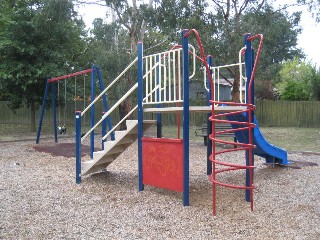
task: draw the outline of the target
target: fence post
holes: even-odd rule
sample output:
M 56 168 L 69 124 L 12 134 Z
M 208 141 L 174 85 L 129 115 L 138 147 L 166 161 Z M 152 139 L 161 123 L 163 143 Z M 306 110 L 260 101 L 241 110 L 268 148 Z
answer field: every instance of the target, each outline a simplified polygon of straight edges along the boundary
M 76 111 L 75 125 L 76 125 L 76 162 L 76 183 L 79 184 L 81 183 L 81 111 Z

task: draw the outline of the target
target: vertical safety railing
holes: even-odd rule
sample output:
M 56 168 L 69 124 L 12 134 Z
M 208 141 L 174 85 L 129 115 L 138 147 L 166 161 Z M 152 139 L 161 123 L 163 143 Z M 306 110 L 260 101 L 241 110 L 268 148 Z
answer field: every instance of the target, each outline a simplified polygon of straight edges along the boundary
M 183 90 L 182 71 L 182 50 L 181 46 L 175 46 L 171 50 L 146 56 L 143 57 L 144 77 L 145 90 L 143 104 L 144 105 L 171 103 L 179 103 L 183 102 Z M 191 51 L 193 71 L 189 78 L 190 79 L 195 75 L 196 65 L 195 49 L 192 45 L 188 45 L 189 51 L 190 53 Z
M 225 65 L 218 66 L 214 66 L 210 65 L 210 67 L 213 83 L 215 86 L 214 100 L 217 101 L 226 100 L 228 99 L 222 99 L 220 98 L 221 88 L 222 83 L 221 80 L 221 72 L 225 69 L 227 69 L 233 67 L 237 67 L 239 71 L 240 80 L 239 89 L 240 102 L 245 102 L 245 99 L 243 99 L 243 92 L 246 93 L 246 84 L 245 86 L 246 78 L 243 69 L 245 67 L 245 63 L 242 60 L 242 56 L 245 49 L 245 47 L 239 51 L 239 62 L 237 63 Z M 207 85 L 207 71 L 204 67 L 203 70 L 204 86 L 206 90 L 209 94 L 209 88 Z

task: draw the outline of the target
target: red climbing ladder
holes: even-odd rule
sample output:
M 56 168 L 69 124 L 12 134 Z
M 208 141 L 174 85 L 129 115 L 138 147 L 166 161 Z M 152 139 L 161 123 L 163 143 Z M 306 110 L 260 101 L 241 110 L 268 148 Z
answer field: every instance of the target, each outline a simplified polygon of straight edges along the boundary
M 252 136 L 255 125 L 249 117 L 247 122 L 232 121 L 224 119 L 229 116 L 239 114 L 246 113 L 250 116 L 252 116 L 252 112 L 254 109 L 254 105 L 251 104 L 226 102 L 210 101 L 213 105 L 218 104 L 223 104 L 227 106 L 232 106 L 243 107 L 243 110 L 231 112 L 216 114 L 213 108 L 212 112 L 212 116 L 208 119 L 212 122 L 212 133 L 208 138 L 213 141 L 212 148 L 212 153 L 209 158 L 212 163 L 212 174 L 210 175 L 210 179 L 212 183 L 213 189 L 213 214 L 216 215 L 216 193 L 217 185 L 238 189 L 248 190 L 250 194 L 250 201 L 252 211 L 253 209 L 253 189 L 255 188 L 253 185 L 253 170 L 254 166 L 253 161 L 253 150 L 254 146 Z M 249 175 L 249 184 L 245 185 L 235 185 L 222 182 L 218 180 L 217 175 L 224 172 L 230 171 L 234 171 L 236 170 L 246 170 Z M 237 151 L 247 151 L 249 159 L 248 164 L 244 165 L 240 165 L 227 162 L 219 159 L 220 155 L 225 153 L 234 152 Z M 241 143 L 232 141 L 224 140 L 219 139 L 219 135 L 227 133 L 233 133 L 237 131 L 248 131 L 249 138 L 247 143 Z M 216 131 L 215 127 L 216 123 L 227 125 L 231 124 L 239 127 L 227 130 Z M 225 144 L 225 145 L 238 146 L 235 148 L 228 148 L 221 150 L 216 150 L 216 143 Z
M 246 103 L 224 102 L 211 100 L 210 102 L 212 106 L 212 115 L 208 118 L 212 123 L 211 133 L 208 138 L 212 141 L 212 153 L 209 158 L 212 163 L 212 172 L 210 176 L 210 179 L 212 183 L 213 199 L 213 215 L 216 215 L 216 199 L 217 185 L 238 189 L 244 189 L 249 195 L 246 201 L 250 201 L 251 210 L 253 210 L 253 192 L 254 188 L 253 181 L 253 171 L 254 167 L 253 156 L 253 150 L 255 146 L 253 143 L 253 132 L 255 126 L 253 116 L 253 112 L 255 108 L 253 94 L 253 85 L 256 69 L 261 52 L 263 41 L 263 35 L 259 34 L 251 37 L 250 34 L 246 34 L 245 39 L 246 47 L 245 51 L 247 78 L 247 92 Z M 221 173 L 231 171 L 236 171 L 239 170 L 246 170 L 247 181 L 245 185 L 237 185 L 223 182 L 218 179 L 218 175 Z M 245 165 L 234 164 L 221 160 L 220 155 L 227 153 L 235 151 L 246 151 L 246 156 L 247 160 Z M 246 132 L 248 136 L 246 140 L 241 143 L 239 142 L 228 141 L 219 139 L 219 135 L 227 133 L 235 133 L 238 131 Z M 241 110 L 216 114 L 215 109 L 218 105 L 235 106 L 242 108 Z M 251 41 L 257 38 L 260 38 L 260 42 L 255 60 L 253 61 L 253 49 L 251 46 Z M 232 129 L 230 130 L 216 131 L 216 123 L 223 124 L 232 124 Z M 216 150 L 216 143 L 224 144 L 233 146 L 237 146 L 237 148 L 229 148 L 221 150 Z M 237 121 L 237 117 L 231 117 L 245 113 L 246 117 L 246 121 Z

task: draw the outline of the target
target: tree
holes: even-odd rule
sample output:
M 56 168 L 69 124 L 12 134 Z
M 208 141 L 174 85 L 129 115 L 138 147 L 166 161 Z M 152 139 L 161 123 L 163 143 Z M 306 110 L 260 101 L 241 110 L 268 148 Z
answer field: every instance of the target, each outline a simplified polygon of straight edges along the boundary
M 153 1 L 154 4 L 143 4 L 137 5 L 137 0 L 130 4 L 128 0 L 114 1 L 106 1 L 106 5 L 112 8 L 118 17 L 115 23 L 118 27 L 118 31 L 126 31 L 130 40 L 126 50 L 130 52 L 132 60 L 136 55 L 133 43 L 143 39 L 145 48 L 153 51 L 156 50 L 153 46 L 160 46 L 164 49 L 168 49 L 171 43 L 176 43 L 181 41 L 181 29 L 188 28 L 188 29 L 195 28 L 201 33 L 201 39 L 207 53 L 213 55 L 215 64 L 218 65 L 238 62 L 238 51 L 244 46 L 243 34 L 250 31 L 253 35 L 257 33 L 262 33 L 266 36 L 261 58 L 259 62 L 259 70 L 256 83 L 262 94 L 267 89 L 269 94 L 258 97 L 273 97 L 273 83 L 280 69 L 281 62 L 285 60 L 291 59 L 295 56 L 303 57 L 301 49 L 297 49 L 297 37 L 301 30 L 299 26 L 300 17 L 300 13 L 289 14 L 285 11 L 280 9 L 276 10 L 269 5 L 272 1 L 262 0 L 228 0 L 224 1 L 212 0 L 183 0 L 177 1 L 163 0 Z M 239 101 L 239 75 L 238 68 L 229 68 L 228 73 L 223 76 L 227 81 L 233 78 L 235 82 L 229 81 L 233 86 L 233 101 Z M 140 36 L 141 29 L 145 29 L 143 37 Z M 190 42 L 194 45 L 197 45 L 191 37 Z M 252 46 L 256 47 L 255 42 Z M 124 39 L 123 42 L 129 42 Z
M 2 26 L 0 33 L 0 80 L 1 78 L 0 90 L 9 94 L 10 106 L 12 109 L 16 109 L 25 103 L 31 108 L 31 130 L 35 131 L 35 111 L 41 103 L 45 84 L 45 79 L 51 75 L 56 76 L 71 71 L 71 68 L 77 67 L 77 62 L 81 60 L 81 53 L 84 49 L 83 30 L 83 22 L 78 19 L 76 13 L 73 9 L 73 3 L 69 0 L 6 0 L 1 3 L 1 9 L 0 22 Z
M 315 18 L 317 22 L 320 22 L 320 0 L 297 0 L 298 4 L 300 4 L 307 5 L 309 9 L 309 10 Z
M 278 90 L 280 95 L 280 99 L 285 100 L 291 100 L 295 101 L 300 100 L 320 100 L 320 71 L 310 64 L 311 63 L 301 62 L 298 58 L 294 58 L 296 59 L 285 62 L 279 74 L 280 76 L 280 81 L 277 85 Z
M 242 19 L 245 14 L 249 12 L 256 12 L 261 10 L 264 5 L 266 1 L 264 0 L 229 0 L 225 1 L 215 0 L 210 0 L 216 12 L 216 25 L 218 26 L 219 32 L 213 36 L 219 39 L 219 48 L 224 50 L 219 52 L 219 59 L 224 62 L 232 60 L 232 62 L 238 62 L 238 51 L 235 51 L 236 48 L 240 50 L 243 45 L 243 40 L 238 38 L 245 33 L 242 27 Z M 232 86 L 232 100 L 238 102 L 240 97 L 239 90 L 240 77 L 238 68 L 234 67 L 233 69 L 229 68 L 229 70 L 232 75 L 234 79 Z
M 138 1 L 136 0 L 131 1 L 131 5 L 128 0 L 106 0 L 106 6 L 112 9 L 116 15 L 117 19 L 116 19 L 115 23 L 122 27 L 127 33 L 128 38 L 129 42 L 129 46 L 127 46 L 123 49 L 126 49 L 125 55 L 127 60 L 131 61 L 136 58 L 137 50 L 137 45 L 138 41 L 143 41 L 146 31 L 148 19 L 151 15 L 150 13 L 153 9 L 153 0 L 149 0 L 147 4 L 142 3 L 138 6 Z M 121 84 L 121 92 L 119 92 L 119 95 L 123 95 L 127 90 L 133 86 L 133 84 L 136 80 L 136 70 L 133 69 L 126 74 L 126 84 Z M 132 96 L 129 96 L 119 107 L 119 113 L 121 118 L 127 115 L 127 114 L 132 108 Z M 120 127 L 120 129 L 126 129 L 125 121 Z M 129 62 L 127 61 L 122 61 L 123 67 Z M 114 43 L 116 46 L 119 42 L 118 41 Z M 118 32 L 115 32 L 115 36 L 117 36 Z M 120 54 L 118 51 L 118 57 Z
M 264 98 L 273 99 L 275 96 L 273 90 L 275 81 L 281 68 L 283 60 L 284 61 L 292 60 L 295 56 L 300 58 L 304 57 L 302 50 L 297 48 L 297 42 L 298 36 L 301 32 L 301 27 L 299 26 L 300 20 L 300 13 L 296 12 L 291 15 L 287 12 L 283 10 L 275 10 L 270 6 L 267 5 L 260 10 L 254 13 L 249 13 L 244 16 L 242 21 L 243 23 L 243 30 L 246 32 L 261 33 L 265 36 L 262 53 L 259 62 L 259 70 L 260 70 L 256 76 L 255 86 L 255 94 L 256 98 Z M 255 48 L 256 44 L 254 44 Z

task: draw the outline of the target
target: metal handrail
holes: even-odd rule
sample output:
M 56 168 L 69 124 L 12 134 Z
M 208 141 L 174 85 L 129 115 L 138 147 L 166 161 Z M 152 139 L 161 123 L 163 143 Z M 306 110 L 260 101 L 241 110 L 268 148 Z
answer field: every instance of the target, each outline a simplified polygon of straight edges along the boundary
M 218 89 L 217 93 L 218 93 L 217 99 L 219 102 L 220 98 L 220 90 L 219 92 L 220 86 L 220 79 L 219 77 L 220 73 L 220 69 L 223 68 L 238 66 L 239 66 L 240 84 L 239 90 L 240 94 L 240 102 L 242 102 L 242 97 L 243 81 L 245 78 L 243 75 L 242 66 L 246 63 L 242 62 L 241 61 L 241 57 L 242 53 L 245 48 L 244 46 L 239 52 L 239 62 L 237 63 L 224 65 L 218 66 L 212 66 L 211 65 L 210 70 L 213 70 L 213 74 L 212 72 L 213 78 L 213 84 L 217 83 L 216 82 L 216 72 L 217 70 L 218 82 Z M 206 78 L 206 71 L 204 68 L 204 86 L 207 92 L 209 92 L 209 88 L 207 88 L 206 83 L 207 79 Z
M 111 133 L 112 132 L 125 120 L 138 108 L 138 105 L 137 105 L 128 113 L 126 114 L 128 115 L 126 115 L 107 133 L 102 137 L 102 140 L 105 140 Z M 159 88 L 157 87 L 153 89 L 154 90 L 150 92 L 149 95 L 150 95 Z M 142 100 L 144 100 L 149 96 L 147 96 Z
M 95 130 L 113 111 L 132 93 L 137 89 L 138 85 L 138 83 L 137 83 L 124 95 L 105 113 L 103 115 L 99 121 L 89 130 L 86 133 L 81 139 L 81 142 Z M 111 82 L 93 101 L 82 111 L 81 116 L 82 116 L 101 98 L 119 79 L 137 62 L 137 58 L 129 64 L 122 73 Z M 137 107 L 137 106 L 132 110 L 113 127 L 102 139 L 105 140 L 110 134 L 113 131 L 126 119 L 132 114 Z M 144 74 L 143 79 L 145 79 L 148 74 L 154 70 L 157 67 L 163 65 L 160 63 L 156 63 Z M 145 59 L 149 57 L 160 56 L 162 55 L 160 54 L 166 54 L 169 52 L 181 51 L 181 49 L 176 49 L 165 52 L 151 55 L 150 55 L 143 57 Z M 161 86 L 157 85 L 156 85 L 147 95 L 143 100 L 144 100 L 148 97 L 158 89 L 160 88 L 161 90 Z M 195 50 L 190 44 L 190 46 L 193 50 L 193 51 L 195 55 Z M 195 71 L 195 64 L 194 66 L 194 72 L 192 76 L 194 75 Z M 195 63 L 195 57 L 194 59 L 194 65 Z
M 106 119 L 121 103 L 138 87 L 138 83 L 136 83 L 132 88 L 109 109 L 94 126 L 81 138 L 81 142 L 93 131 L 102 123 L 102 121 Z M 118 77 L 105 89 L 110 89 L 110 85 L 115 83 L 115 80 L 118 80 L 120 77 Z M 126 71 L 123 71 L 121 76 L 123 75 L 123 72 L 127 71 L 129 69 L 128 67 L 124 70 Z M 142 77 L 145 78 L 146 78 L 147 74 L 149 74 L 149 72 L 148 72 Z M 127 118 L 132 112 L 129 113 L 124 117 Z M 157 66 L 155 66 L 148 71 L 151 71 Z M 150 94 L 156 90 L 156 88 L 155 88 Z M 113 132 L 111 130 L 107 133 L 110 134 L 109 132 Z M 131 67 L 134 64 L 130 64 Z M 101 94 L 95 99 L 96 100 Z M 104 137 L 103 141 L 105 139 Z M 157 63 L 156 65 L 158 65 Z
M 110 108 L 101 118 L 81 139 L 82 142 L 91 132 L 95 130 L 95 128 L 99 126 L 102 122 L 104 120 L 122 103 L 138 86 L 138 83 L 136 83 L 131 89 Z
M 83 116 L 98 100 L 114 85 L 129 69 L 137 62 L 138 58 L 135 58 L 118 76 L 118 77 L 115 78 L 97 97 L 82 111 L 81 116 Z
M 120 126 L 121 123 L 125 121 L 123 120 L 126 120 L 138 107 L 138 105 L 136 105 L 131 111 L 116 124 L 111 130 L 102 137 L 102 140 L 104 140 L 114 131 L 115 131 L 118 126 Z

